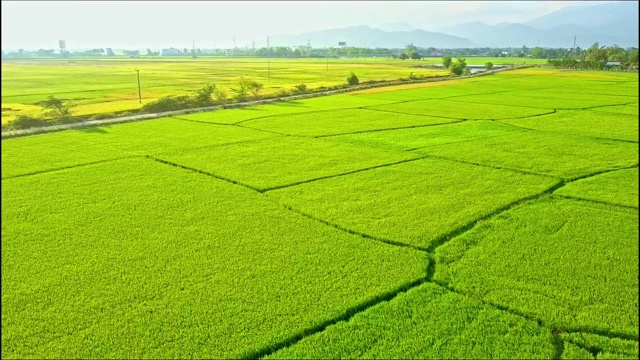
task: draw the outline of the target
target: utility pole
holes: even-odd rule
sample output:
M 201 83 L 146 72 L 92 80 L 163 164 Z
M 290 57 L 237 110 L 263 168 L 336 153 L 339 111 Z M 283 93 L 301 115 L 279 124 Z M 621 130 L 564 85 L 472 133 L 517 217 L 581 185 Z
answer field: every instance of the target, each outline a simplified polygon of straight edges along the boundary
M 577 36 L 574 36 L 574 40 L 573 49 L 575 53 L 576 50 L 576 46 Z
M 139 97 L 139 102 L 141 105 L 141 93 L 140 82 L 139 71 L 141 70 L 137 69 L 136 68 L 137 76 L 138 89 Z

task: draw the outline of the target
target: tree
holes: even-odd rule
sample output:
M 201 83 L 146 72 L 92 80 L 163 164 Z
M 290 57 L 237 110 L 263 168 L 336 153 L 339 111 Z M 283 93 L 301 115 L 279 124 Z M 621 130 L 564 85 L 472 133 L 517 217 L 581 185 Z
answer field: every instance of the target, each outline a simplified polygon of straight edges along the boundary
M 536 47 L 532 49 L 532 57 L 537 59 L 541 59 L 545 58 L 544 50 L 540 47 Z
M 259 93 L 264 85 L 254 80 L 247 79 L 241 76 L 238 82 L 238 88 L 230 89 L 236 93 L 236 100 L 243 101 L 247 99 L 249 94 L 252 94 L 254 98 L 257 98 Z
M 398 56 L 400 58 L 398 59 L 405 60 L 409 58 L 409 56 L 407 54 L 403 53 Z
M 414 60 L 418 60 L 422 58 L 422 57 L 418 52 L 414 52 L 410 54 L 410 58 Z
M 153 51 L 152 50 L 147 48 L 146 50 L 147 56 L 151 56 L 153 55 Z
M 352 71 L 348 77 L 347 76 L 347 81 L 348 85 L 354 86 L 352 85 L 357 85 L 359 84 L 359 80 L 357 76 L 356 76 Z
M 462 75 L 465 71 L 465 69 L 467 69 L 466 59 L 458 58 L 457 58 L 456 62 L 451 64 L 449 68 L 450 72 L 455 75 Z
M 487 71 L 492 69 L 494 65 L 492 62 L 486 62 L 484 65 L 485 70 L 487 70 Z
M 216 89 L 215 84 L 208 84 L 208 83 L 201 88 L 202 89 L 197 90 L 196 94 L 194 98 L 196 105 L 200 106 L 204 106 L 211 105 L 213 101 L 212 100 L 212 96 Z
M 452 62 L 452 58 L 449 56 L 444 56 L 443 59 L 442 63 L 444 67 L 448 69 L 450 67 Z
M 302 55 L 300 50 L 299 49 L 295 49 L 292 53 L 292 57 L 296 57 L 297 58 L 301 57 L 301 55 Z
M 70 109 L 68 105 L 64 100 L 58 99 L 53 96 L 49 96 L 46 100 L 42 101 L 39 103 L 45 110 L 45 117 L 51 119 L 53 123 L 62 123 L 67 121 L 71 119 L 71 113 Z

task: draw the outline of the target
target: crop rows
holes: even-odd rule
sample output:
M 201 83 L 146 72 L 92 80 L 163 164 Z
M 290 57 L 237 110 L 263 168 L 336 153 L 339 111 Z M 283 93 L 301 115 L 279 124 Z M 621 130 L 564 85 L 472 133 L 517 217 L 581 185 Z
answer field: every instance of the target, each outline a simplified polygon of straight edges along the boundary
M 623 74 L 597 74 L 529 69 L 433 86 L 351 94 L 20 138 L 2 141 L 2 245 L 3 357 L 299 358 L 638 358 L 638 127 L 630 101 L 634 84 Z M 602 90 L 619 84 L 622 95 Z

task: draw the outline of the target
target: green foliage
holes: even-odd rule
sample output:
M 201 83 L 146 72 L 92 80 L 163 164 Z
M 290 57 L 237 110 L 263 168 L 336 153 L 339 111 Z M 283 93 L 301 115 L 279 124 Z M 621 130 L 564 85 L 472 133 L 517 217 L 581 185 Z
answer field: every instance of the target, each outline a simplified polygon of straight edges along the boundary
M 294 94 L 304 94 L 309 92 L 309 91 L 306 84 L 299 84 L 294 87 Z
M 254 99 L 257 99 L 259 92 L 263 89 L 263 84 L 258 82 L 254 80 L 248 79 L 241 76 L 237 83 L 237 87 L 230 89 L 237 94 L 236 95 L 235 99 L 239 101 L 244 101 L 249 100 L 250 96 Z
M 635 168 L 615 171 L 576 181 L 565 186 L 557 191 L 557 194 L 590 200 L 600 201 L 620 205 L 638 207 L 638 167 Z
M 50 95 L 47 99 L 37 103 L 44 108 L 44 117 L 54 124 L 65 123 L 73 121 L 70 109 L 68 103 L 62 99 L 58 99 Z
M 559 177 L 566 179 L 571 179 L 600 171 L 629 166 L 638 163 L 638 144 L 588 138 L 543 132 L 530 131 L 501 137 L 482 139 L 465 142 L 463 151 L 455 144 L 449 144 L 434 146 L 418 152 L 497 167 L 514 169 Z
M 269 359 L 295 358 L 314 359 L 338 359 L 375 358 L 386 359 L 407 358 L 420 359 L 496 358 L 509 359 L 551 359 L 554 353 L 553 339 L 549 330 L 541 328 L 534 322 L 495 309 L 461 295 L 449 292 L 433 284 L 425 284 L 355 316 L 347 322 L 341 322 L 326 329 L 272 355 Z
M 491 62 L 486 62 L 484 65 L 485 70 L 492 70 L 494 66 L 495 65 Z
M 449 66 L 449 69 L 452 75 L 462 75 L 467 70 L 468 70 L 466 62 L 466 59 L 458 58 L 457 59 L 457 60 Z
M 452 63 L 452 58 L 449 56 L 445 56 L 444 58 L 443 56 L 442 63 L 444 68 L 449 69 Z
M 439 237 L 516 200 L 539 193 L 557 183 L 554 179 L 434 159 L 424 159 L 313 182 L 273 191 L 267 193 L 291 206 L 329 222 L 370 235 L 417 246 L 428 247 Z
M 184 358 L 196 355 L 203 358 L 240 358 L 315 327 L 385 292 L 391 292 L 422 277 L 428 261 L 421 252 L 382 244 L 337 230 L 287 210 L 259 194 L 213 178 L 143 158 L 101 164 L 2 181 L 2 358 L 166 358 Z
M 357 85 L 359 84 L 359 80 L 355 73 L 351 72 L 349 76 L 347 78 L 347 84 L 351 86 Z
M 43 119 L 25 115 L 19 115 L 16 119 L 10 122 L 8 127 L 11 129 L 25 129 L 38 127 L 47 126 L 51 124 L 51 123 Z
M 209 106 L 213 104 L 213 100 L 212 95 L 216 92 L 216 88 L 215 84 L 205 84 L 202 88 L 198 90 L 194 96 L 194 101 L 197 106 Z
M 638 221 L 638 211 L 611 206 L 557 198 L 548 198 L 520 206 L 495 217 L 437 249 L 436 254 L 437 267 L 434 279 L 448 284 L 458 291 L 539 319 L 550 326 L 563 329 L 589 328 L 598 331 L 608 331 L 638 336 Z
M 186 96 L 167 96 L 154 101 L 149 102 L 143 105 L 140 112 L 149 113 L 158 113 L 162 112 L 180 110 L 195 107 L 197 106 L 192 97 Z
M 409 58 L 409 56 L 407 54 L 403 53 L 399 55 L 398 58 L 402 60 L 405 60 Z

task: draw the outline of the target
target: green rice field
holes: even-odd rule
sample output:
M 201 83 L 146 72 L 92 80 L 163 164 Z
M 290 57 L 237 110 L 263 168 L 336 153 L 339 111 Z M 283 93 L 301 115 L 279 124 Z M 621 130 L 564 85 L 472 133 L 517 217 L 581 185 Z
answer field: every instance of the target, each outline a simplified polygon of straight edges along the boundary
M 323 97 L 42 134 L 2 140 L 2 358 L 190 358 L 295 359 L 360 358 L 637 359 L 639 355 L 638 210 L 638 74 L 526 68 L 480 77 L 370 89 Z M 57 82 L 53 64 L 3 64 L 3 107 L 39 101 L 36 89 L 20 79 L 35 67 Z M 103 99 L 134 91 L 104 77 L 94 83 L 83 75 L 58 89 L 94 105 Z M 196 88 L 202 79 L 189 73 L 203 62 L 167 77 L 172 65 L 158 61 L 140 73 L 157 71 L 157 96 Z M 342 82 L 351 63 L 336 60 L 331 78 L 321 73 L 323 62 L 310 62 L 307 76 L 271 79 L 280 87 Z M 363 76 L 407 76 L 408 65 L 369 59 L 359 65 Z M 122 84 L 136 61 L 123 60 L 101 65 L 77 62 L 78 73 L 117 71 Z M 5 71 L 15 77 L 5 83 Z

